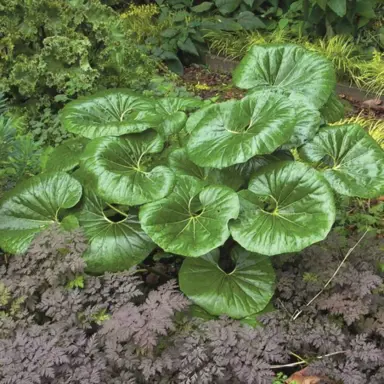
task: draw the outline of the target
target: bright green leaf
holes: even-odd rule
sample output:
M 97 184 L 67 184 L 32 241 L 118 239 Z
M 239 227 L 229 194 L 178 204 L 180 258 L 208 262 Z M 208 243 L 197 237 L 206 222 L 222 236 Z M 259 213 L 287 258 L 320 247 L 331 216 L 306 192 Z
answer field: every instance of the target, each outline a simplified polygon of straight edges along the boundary
M 302 158 L 306 161 L 317 163 L 322 170 L 325 177 L 335 191 L 344 195 L 371 198 L 379 196 L 384 193 L 384 152 L 374 139 L 373 139 L 359 125 L 345 125 L 339 126 L 326 127 L 320 131 L 311 142 L 302 147 L 299 153 Z
M 198 257 L 223 244 L 229 236 L 228 222 L 237 217 L 239 208 L 238 198 L 235 192 L 229 188 L 222 186 L 207 186 L 202 182 L 187 176 L 179 176 L 177 183 L 172 193 L 166 198 L 141 206 L 139 216 L 144 230 L 151 238 L 157 244 L 167 252 L 185 256 Z
M 130 133 L 135 133 L 144 131 L 151 127 L 146 123 L 142 123 L 142 118 L 145 117 L 145 112 L 153 111 L 153 102 L 128 90 L 122 89 L 114 89 L 112 90 L 102 91 L 91 96 L 80 98 L 67 104 L 62 111 L 61 118 L 64 128 L 68 131 L 91 139 L 99 137 L 110 136 L 119 136 Z
M 190 176 L 209 184 L 223 184 L 235 190 L 236 190 L 243 184 L 243 179 L 240 174 L 236 169 L 230 168 L 221 169 L 221 170 L 213 168 L 203 168 L 196 165 L 189 159 L 185 148 L 179 149 L 172 152 L 169 157 L 169 166 L 177 176 L 181 175 Z
M 239 218 L 231 223 L 230 228 L 233 238 L 241 245 L 250 251 L 270 256 L 288 252 L 297 252 L 314 243 L 323 240 L 331 229 L 335 219 L 335 210 L 333 194 L 319 172 L 301 163 L 295 162 L 283 162 L 269 165 L 256 172 L 251 179 L 248 189 L 239 192 L 241 210 Z
M 186 113 L 202 107 L 204 105 L 204 101 L 196 98 L 185 98 L 167 97 L 155 101 L 152 110 L 145 114 L 142 121 L 150 124 L 157 131 L 164 136 L 172 135 L 178 133 L 185 126 L 187 119 Z
M 183 263 L 179 274 L 180 288 L 191 300 L 212 315 L 220 315 L 225 314 L 233 318 L 240 319 L 258 312 L 265 308 L 274 294 L 274 287 L 275 273 L 268 257 L 249 252 L 237 246 L 230 251 L 235 267 L 231 273 L 227 273 L 218 266 L 220 252 L 216 249 L 198 259 L 186 259 Z
M 138 205 L 160 199 L 168 195 L 174 186 L 175 180 L 173 172 L 167 167 L 161 165 L 157 167 L 153 159 L 155 155 L 160 153 L 164 146 L 164 140 L 153 129 L 139 134 L 132 134 L 122 138 L 113 137 L 99 138 L 89 143 L 84 154 L 84 169 L 93 180 L 93 186 L 100 197 L 109 202 L 128 205 Z
M 54 223 L 58 221 L 58 214 L 61 209 L 70 208 L 77 204 L 82 194 L 82 189 L 80 183 L 64 172 L 50 172 L 36 176 L 21 183 L 0 200 L 0 247 L 5 251 L 11 253 L 21 253 L 26 251 L 30 243 L 37 233 L 41 232 Z
M 326 123 L 333 123 L 338 121 L 344 118 L 345 113 L 345 109 L 344 104 L 343 104 L 335 93 L 332 93 L 327 102 L 321 109 L 320 111 L 322 116 Z
M 254 173 L 259 169 L 267 165 L 278 162 L 285 161 L 293 161 L 294 159 L 290 151 L 276 151 L 270 155 L 256 156 L 250 159 L 246 163 L 237 164 L 231 167 L 237 173 L 247 182 L 249 181 L 253 173 Z
M 144 260 L 156 246 L 142 229 L 135 209 L 131 208 L 123 211 L 107 203 L 97 196 L 89 185 L 86 175 L 82 172 L 77 172 L 73 175 L 80 180 L 85 186 L 84 193 L 80 210 L 78 214 L 79 221 L 89 242 L 89 246 L 83 257 L 87 263 L 87 271 L 91 273 L 98 273 L 122 271 L 130 268 Z
M 50 154 L 45 166 L 45 171 L 70 171 L 79 165 L 81 156 L 87 143 L 90 141 L 85 138 L 80 137 L 68 140 L 59 146 L 53 149 L 53 150 Z
M 230 101 L 214 105 L 204 109 L 204 116 L 199 115 L 199 121 L 191 133 L 187 146 L 188 156 L 198 166 L 222 168 L 247 161 L 252 157 L 259 154 L 269 154 L 290 139 L 294 130 L 295 122 L 295 113 L 291 103 L 286 96 L 269 92 L 263 94 L 251 95 L 239 101 Z
M 79 222 L 76 216 L 72 215 L 67 215 L 69 216 L 64 217 L 62 221 L 61 222 L 61 226 L 67 231 L 71 231 L 75 229 L 79 228 Z
M 258 89 L 271 88 L 278 88 L 290 92 L 294 92 L 303 96 L 308 102 L 313 104 L 318 108 L 325 104 L 334 88 L 336 83 L 336 79 L 335 72 L 331 63 L 319 54 L 311 52 L 299 46 L 283 44 L 283 45 L 253 46 L 234 71 L 233 77 L 235 85 L 244 89 L 260 88 Z

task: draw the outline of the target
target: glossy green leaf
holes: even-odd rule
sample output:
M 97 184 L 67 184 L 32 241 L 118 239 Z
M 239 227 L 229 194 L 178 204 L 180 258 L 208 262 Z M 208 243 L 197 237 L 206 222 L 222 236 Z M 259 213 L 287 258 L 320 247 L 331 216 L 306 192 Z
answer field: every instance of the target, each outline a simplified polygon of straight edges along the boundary
M 270 256 L 288 252 L 297 252 L 314 243 L 323 240 L 331 229 L 335 219 L 335 210 L 333 194 L 319 172 L 301 163 L 295 162 L 283 162 L 269 165 L 258 170 L 251 179 L 248 189 L 239 192 L 241 210 L 239 218 L 230 225 L 231 233 L 235 241 L 250 251 Z
M 162 137 L 152 130 L 137 134 L 132 134 L 122 138 L 113 137 L 99 138 L 94 140 L 88 145 L 84 154 L 84 169 L 93 178 L 93 186 L 100 197 L 109 202 L 128 205 L 138 205 L 160 199 L 168 195 L 174 186 L 175 180 L 173 172 L 167 167 L 161 165 L 157 166 L 154 162 L 154 157 L 162 151 L 164 144 Z
M 199 121 L 191 133 L 187 146 L 188 156 L 196 164 L 203 167 L 211 167 L 222 168 L 244 162 L 256 155 L 269 154 L 291 138 L 295 125 L 295 113 L 288 98 L 281 94 L 267 92 L 264 94 L 251 95 L 239 101 L 229 101 L 206 108 L 203 117 L 199 114 Z
M 130 133 L 135 133 L 144 131 L 150 128 L 150 124 L 142 122 L 142 117 L 145 116 L 145 112 L 153 111 L 153 102 L 128 90 L 122 89 L 113 89 L 99 92 L 91 96 L 80 98 L 67 104 L 62 111 L 61 118 L 64 128 L 68 131 L 91 139 L 99 137 L 110 136 L 119 136 Z
M 81 157 L 86 145 L 90 141 L 85 138 L 80 137 L 65 141 L 64 143 L 54 149 L 49 156 L 48 160 L 46 161 L 45 170 L 48 171 L 70 171 L 79 165 Z
M 185 148 L 179 149 L 172 152 L 169 157 L 169 166 L 177 176 L 181 175 L 190 176 L 209 184 L 223 184 L 235 190 L 236 190 L 243 184 L 243 179 L 237 170 L 230 168 L 221 169 L 200 167 L 195 164 L 189 159 Z
M 384 193 L 384 152 L 376 141 L 369 136 L 359 125 L 343 125 L 323 128 L 311 142 L 302 147 L 299 153 L 302 158 L 306 161 L 317 163 L 323 174 L 329 183 L 336 192 L 344 195 L 370 198 L 379 196 Z
M 202 182 L 187 176 L 179 176 L 177 183 L 172 193 L 166 198 L 146 204 L 140 208 L 140 221 L 144 230 L 151 238 L 157 244 L 167 252 L 185 256 L 198 257 L 223 244 L 229 236 L 228 222 L 238 216 L 239 204 L 237 195 L 232 189 L 222 186 L 207 186 Z
M 236 319 L 240 319 L 258 312 L 265 308 L 274 294 L 274 288 L 275 274 L 269 258 L 258 254 L 248 252 L 237 245 L 230 253 L 236 268 L 228 274 L 219 267 L 219 251 L 216 249 L 197 259 L 186 259 L 183 263 L 179 275 L 180 288 L 191 300 L 212 315 L 220 315 L 224 314 Z
M 164 136 L 174 135 L 184 128 L 187 120 L 187 116 L 186 112 L 189 112 L 204 106 L 204 101 L 194 98 L 170 98 L 163 98 L 155 101 L 152 110 L 146 113 L 142 117 L 142 121 L 148 123 L 161 134 Z
M 325 104 L 333 91 L 336 83 L 336 79 L 335 72 L 331 63 L 322 56 L 295 45 L 283 45 L 253 46 L 234 71 L 233 78 L 235 85 L 241 88 L 246 89 L 259 88 L 257 89 L 272 88 L 278 88 L 289 92 L 293 92 L 303 96 L 310 103 L 319 108 Z
M 290 151 L 284 151 L 280 150 L 273 153 L 269 155 L 256 156 L 244 163 L 233 165 L 235 166 L 229 167 L 232 169 L 238 174 L 247 182 L 249 181 L 253 173 L 254 173 L 259 169 L 267 165 L 278 162 L 285 161 L 293 161 L 294 159 Z
M 135 208 L 127 208 L 123 210 L 107 203 L 97 196 L 91 188 L 86 175 L 82 172 L 77 172 L 73 175 L 86 185 L 78 217 L 80 224 L 84 231 L 89 243 L 88 249 L 83 256 L 87 263 L 87 271 L 91 273 L 98 273 L 122 271 L 130 268 L 144 260 L 156 246 L 142 229 Z
M 326 123 L 333 123 L 338 121 L 344 118 L 345 114 L 345 109 L 344 104 L 343 104 L 335 93 L 332 93 L 327 102 L 321 109 L 320 111 L 323 118 Z
M 250 94 L 254 97 L 259 97 L 263 98 L 269 92 L 287 96 L 291 103 L 291 107 L 295 112 L 295 124 L 293 132 L 289 139 L 281 148 L 285 150 L 298 147 L 312 139 L 320 128 L 321 118 L 320 112 L 318 110 L 315 106 L 307 101 L 302 95 L 292 92 L 288 92 L 280 89 L 260 90 L 256 88 L 255 90 L 251 90 Z
M 293 93 L 290 96 L 290 100 L 295 111 L 296 119 L 294 130 L 292 135 L 288 142 L 283 145 L 282 149 L 296 148 L 311 140 L 319 130 L 321 121 L 321 117 L 320 113 L 315 106 L 297 95 Z
M 44 230 L 52 224 L 59 221 L 58 216 L 60 209 L 70 208 L 77 204 L 81 197 L 82 193 L 82 188 L 79 182 L 64 172 L 50 172 L 36 176 L 21 183 L 15 188 L 3 197 L 0 202 L 0 247 L 5 251 L 11 253 L 20 253 L 25 252 L 36 234 Z

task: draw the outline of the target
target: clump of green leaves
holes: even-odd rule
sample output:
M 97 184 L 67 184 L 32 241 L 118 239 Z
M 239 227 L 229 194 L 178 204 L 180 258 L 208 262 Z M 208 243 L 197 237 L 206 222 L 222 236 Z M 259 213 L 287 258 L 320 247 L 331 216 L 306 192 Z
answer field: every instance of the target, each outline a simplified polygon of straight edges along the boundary
M 126 89 L 110 89 L 68 103 L 60 114 L 64 128 L 79 138 L 65 142 L 50 155 L 47 171 L 20 184 L 0 202 L 0 245 L 6 252 L 19 253 L 25 250 L 37 233 L 57 222 L 66 227 L 82 227 L 90 244 L 84 256 L 90 273 L 100 273 L 127 269 L 143 261 L 156 250 L 185 257 L 179 276 L 180 287 L 187 296 L 211 315 L 225 314 L 241 320 L 264 310 L 274 293 L 274 273 L 270 257 L 278 254 L 297 252 L 325 238 L 333 226 L 336 216 L 335 194 L 371 198 L 379 196 L 384 192 L 384 151 L 358 124 L 328 126 L 324 124 L 340 113 L 339 102 L 334 94 L 336 78 L 332 64 L 323 57 L 293 44 L 253 47 L 233 73 L 235 85 L 248 91 L 246 98 L 208 105 L 198 99 L 174 97 L 149 98 Z M 292 150 L 300 156 L 301 161 L 294 161 Z

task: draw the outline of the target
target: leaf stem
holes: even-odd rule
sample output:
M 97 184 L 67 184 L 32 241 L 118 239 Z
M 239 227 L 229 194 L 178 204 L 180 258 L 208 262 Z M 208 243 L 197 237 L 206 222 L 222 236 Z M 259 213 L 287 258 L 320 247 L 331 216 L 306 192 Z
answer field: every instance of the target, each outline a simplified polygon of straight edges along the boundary
M 108 203 L 106 203 L 108 207 L 109 207 L 116 212 L 127 218 L 128 218 L 128 215 L 122 211 L 112 205 Z
M 300 359 L 300 361 L 293 363 L 284 364 L 280 365 L 272 365 L 267 368 L 271 369 L 279 369 L 283 368 L 294 367 L 300 365 L 308 364 L 308 362 L 297 355 L 292 353 L 290 354 L 292 354 L 299 357 Z M 321 356 L 317 356 L 316 359 L 319 360 L 329 357 L 341 354 L 344 354 L 348 351 L 344 350 L 343 351 L 339 351 L 326 354 Z
M 360 243 L 366 235 L 368 233 L 369 229 L 367 229 L 355 245 L 351 248 L 349 250 L 335 271 L 331 277 L 326 283 L 322 289 L 303 307 L 307 307 L 310 305 L 320 296 L 335 277 L 347 259 Z M 303 311 L 303 309 L 300 309 L 293 315 L 292 320 L 295 320 L 299 317 Z

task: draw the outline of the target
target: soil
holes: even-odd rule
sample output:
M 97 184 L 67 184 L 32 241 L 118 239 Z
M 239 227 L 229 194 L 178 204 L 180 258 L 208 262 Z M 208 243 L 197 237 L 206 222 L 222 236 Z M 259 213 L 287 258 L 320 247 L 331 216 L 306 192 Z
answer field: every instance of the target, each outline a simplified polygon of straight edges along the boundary
M 245 96 L 246 91 L 236 88 L 232 83 L 232 78 L 230 74 L 213 72 L 203 66 L 197 65 L 193 65 L 193 66 L 186 68 L 183 76 L 183 80 L 188 90 L 195 93 L 204 99 L 212 99 L 215 101 L 225 101 L 231 99 L 240 99 Z M 379 119 L 384 119 L 384 102 L 373 100 L 360 101 L 355 99 L 349 95 L 345 94 L 339 94 L 339 97 L 347 103 L 347 117 L 360 114 L 364 117 Z

